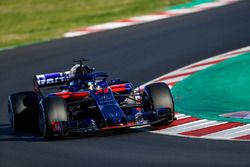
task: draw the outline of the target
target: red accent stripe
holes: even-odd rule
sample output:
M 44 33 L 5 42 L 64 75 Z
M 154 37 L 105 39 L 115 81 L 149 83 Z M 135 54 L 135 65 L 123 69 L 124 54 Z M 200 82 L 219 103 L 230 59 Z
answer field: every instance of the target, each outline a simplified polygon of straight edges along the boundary
M 170 79 L 179 77 L 184 76 L 190 75 L 198 71 L 194 71 L 192 72 L 188 72 L 175 75 L 167 76 L 159 79 L 158 81 L 160 81 Z
M 126 91 L 126 84 L 117 84 L 119 85 L 114 85 L 110 86 L 111 90 L 114 92 L 121 92 Z
M 164 12 L 159 12 L 153 14 L 157 15 L 170 16 L 169 13 L 162 11 Z
M 187 118 L 179 119 L 174 121 L 169 125 L 164 126 L 157 128 L 158 130 L 172 127 L 187 123 L 199 120 L 198 118 L 193 117 L 189 117 Z
M 250 134 L 249 134 L 247 135 L 246 135 L 234 138 L 235 139 L 249 140 L 250 140 Z
M 245 125 L 237 122 L 232 122 L 234 123 L 226 123 L 222 124 L 209 127 L 190 131 L 181 133 L 180 134 L 189 136 L 193 136 L 198 137 L 206 135 L 217 132 L 224 130 L 230 129 L 236 127 Z
M 96 90 L 95 94 L 97 95 L 100 94 L 106 94 L 110 91 L 109 90 L 108 88 L 106 88 L 102 89 Z
M 161 81 L 170 79 L 184 76 L 191 75 L 199 71 L 194 71 L 192 72 L 188 72 L 175 75 L 169 76 L 164 77 L 159 79 L 158 82 Z M 224 58 L 224 59 L 217 60 L 209 62 L 199 64 L 191 66 L 192 67 L 186 68 L 188 69 L 201 66 L 212 64 L 216 64 L 223 61 L 227 59 L 228 58 Z M 173 85 L 177 83 L 178 82 L 170 82 L 172 83 L 168 83 L 168 85 Z
M 120 87 L 125 88 L 126 86 L 126 84 L 119 84 L 115 85 L 111 85 L 110 87 L 111 89 L 118 88 L 122 88 Z
M 73 32 L 87 32 L 86 27 L 82 28 L 79 28 L 74 30 Z
M 125 125 L 120 125 L 108 126 L 100 129 L 104 131 L 105 130 L 117 129 L 129 127 L 132 127 L 136 125 L 134 122 L 131 122 Z
M 241 54 L 249 52 L 249 50 L 247 51 L 241 51 L 233 52 L 229 54 L 224 55 L 223 57 L 225 57 L 233 55 Z
M 85 97 L 89 95 L 89 93 L 87 92 L 75 92 L 77 93 L 72 93 L 71 98 L 74 98 L 79 99 L 80 97 L 80 99 Z
M 121 19 L 123 20 L 119 20 L 115 22 L 125 22 L 128 23 L 126 22 L 130 23 L 141 22 L 141 21 L 130 19 Z
M 175 16 L 180 15 L 182 14 L 175 14 L 167 11 L 163 12 L 165 11 L 161 12 L 154 13 L 156 14 L 154 15 L 158 15 L 171 16 Z
M 126 91 L 126 88 L 112 88 L 112 92 L 117 92 L 115 93 L 122 92 Z
M 202 63 L 195 65 L 192 66 L 186 69 L 188 69 L 198 67 L 212 64 L 216 64 L 226 60 L 228 58 L 223 58 L 223 59 L 211 61 L 209 62 Z
M 85 28 L 81 28 L 74 31 L 77 32 L 95 32 L 104 31 L 104 29 L 93 29 L 89 27 Z
M 65 99 L 70 98 L 76 99 L 80 99 L 85 97 L 89 95 L 89 93 L 87 92 L 58 92 L 54 94 L 57 96 L 59 96 Z
M 179 82 L 171 82 L 166 84 L 169 85 L 173 86 L 177 83 Z

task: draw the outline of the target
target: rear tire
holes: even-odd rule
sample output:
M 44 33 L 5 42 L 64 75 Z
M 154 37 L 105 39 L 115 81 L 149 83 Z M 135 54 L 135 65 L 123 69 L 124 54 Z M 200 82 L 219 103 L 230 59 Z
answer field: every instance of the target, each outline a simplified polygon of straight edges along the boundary
M 152 127 L 156 127 L 164 125 L 170 123 L 174 120 L 174 111 L 175 113 L 174 107 L 174 103 L 172 95 L 170 90 L 167 84 L 163 83 L 155 83 L 145 86 L 143 95 L 144 109 L 146 111 L 155 111 L 161 109 L 167 109 L 169 110 L 169 114 L 167 115 L 163 121 L 151 124 Z
M 63 124 L 61 125 L 66 125 L 68 121 L 67 115 L 67 111 L 65 101 L 61 98 L 56 96 L 54 97 L 47 97 L 42 100 L 41 105 L 41 109 L 39 115 L 39 128 L 42 135 L 45 139 L 53 139 L 53 138 L 62 136 L 62 134 L 56 134 L 53 132 L 53 128 L 52 126 L 53 122 L 59 122 Z M 67 131 L 63 131 L 64 135 L 68 132 Z
M 26 92 L 21 92 L 10 95 L 8 99 L 8 105 L 9 121 L 11 126 L 14 133 L 17 132 L 36 129 L 38 128 L 38 117 L 39 105 L 39 101 L 37 95 L 34 93 L 36 92 L 28 91 Z

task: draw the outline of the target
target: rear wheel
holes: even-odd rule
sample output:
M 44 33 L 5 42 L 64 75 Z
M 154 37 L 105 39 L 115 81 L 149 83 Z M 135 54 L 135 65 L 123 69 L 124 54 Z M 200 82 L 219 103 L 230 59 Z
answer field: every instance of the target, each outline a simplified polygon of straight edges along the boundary
M 170 123 L 174 120 L 174 103 L 172 95 L 170 90 L 167 84 L 163 83 L 155 83 L 145 86 L 143 96 L 144 110 L 147 111 L 155 111 L 156 113 L 157 118 L 156 119 L 156 123 L 152 123 L 151 125 L 152 127 L 156 127 L 164 125 Z M 163 121 L 158 121 L 158 120 L 162 120 Z
M 67 126 L 67 122 L 68 122 L 66 105 L 64 99 L 63 99 L 59 97 L 47 97 L 43 99 L 41 103 L 41 109 L 39 115 L 39 128 L 42 135 L 44 137 L 47 139 L 51 139 L 55 137 L 63 136 L 67 135 L 68 131 Z
M 39 105 L 39 101 L 37 96 L 35 92 L 29 91 L 25 92 L 22 92 L 13 94 L 9 96 L 8 101 L 8 105 L 9 121 L 12 128 L 13 132 L 18 132 L 22 131 L 29 130 L 37 129 L 38 125 L 38 117 Z

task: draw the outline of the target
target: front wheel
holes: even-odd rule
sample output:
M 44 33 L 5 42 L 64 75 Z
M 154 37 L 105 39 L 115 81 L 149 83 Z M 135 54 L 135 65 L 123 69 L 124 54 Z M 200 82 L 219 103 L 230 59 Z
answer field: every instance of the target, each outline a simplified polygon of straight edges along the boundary
M 174 114 L 175 112 L 174 107 L 174 103 L 172 95 L 170 90 L 167 84 L 163 83 L 155 83 L 145 86 L 143 94 L 143 101 L 144 109 L 147 113 L 147 111 L 152 111 L 156 112 L 156 117 L 151 125 L 152 127 L 156 127 L 164 125 L 170 123 L 174 120 Z
M 63 99 L 59 97 L 47 97 L 43 99 L 40 105 L 41 107 L 39 115 L 39 128 L 42 136 L 46 139 L 51 139 L 55 137 L 64 136 L 68 134 L 67 123 L 68 122 L 66 105 L 64 99 Z

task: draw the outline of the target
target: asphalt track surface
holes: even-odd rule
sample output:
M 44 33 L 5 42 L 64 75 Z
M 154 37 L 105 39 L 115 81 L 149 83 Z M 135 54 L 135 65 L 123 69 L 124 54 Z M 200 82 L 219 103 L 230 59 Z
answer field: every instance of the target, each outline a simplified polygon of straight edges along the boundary
M 148 81 L 168 72 L 197 61 L 219 54 L 246 46 L 250 44 L 250 1 L 246 0 L 235 4 L 199 13 L 168 19 L 146 24 L 69 39 L 63 39 L 6 51 L 0 52 L 0 77 L 1 81 L 0 108 L 0 167 L 25 166 L 34 166 L 38 167 L 51 166 L 155 166 L 164 166 L 168 165 L 179 166 L 250 166 L 250 147 L 249 142 L 221 141 L 157 135 L 146 132 L 140 132 L 133 130 L 117 132 L 109 134 L 92 136 L 74 136 L 65 140 L 46 142 L 37 134 L 23 133 L 12 136 L 7 117 L 7 96 L 13 92 L 32 89 L 31 76 L 40 73 L 66 70 L 72 65 L 71 58 L 86 57 L 90 59 L 89 64 L 95 66 L 98 70 L 107 71 L 111 77 L 119 77 L 125 80 L 130 80 L 136 85 Z

